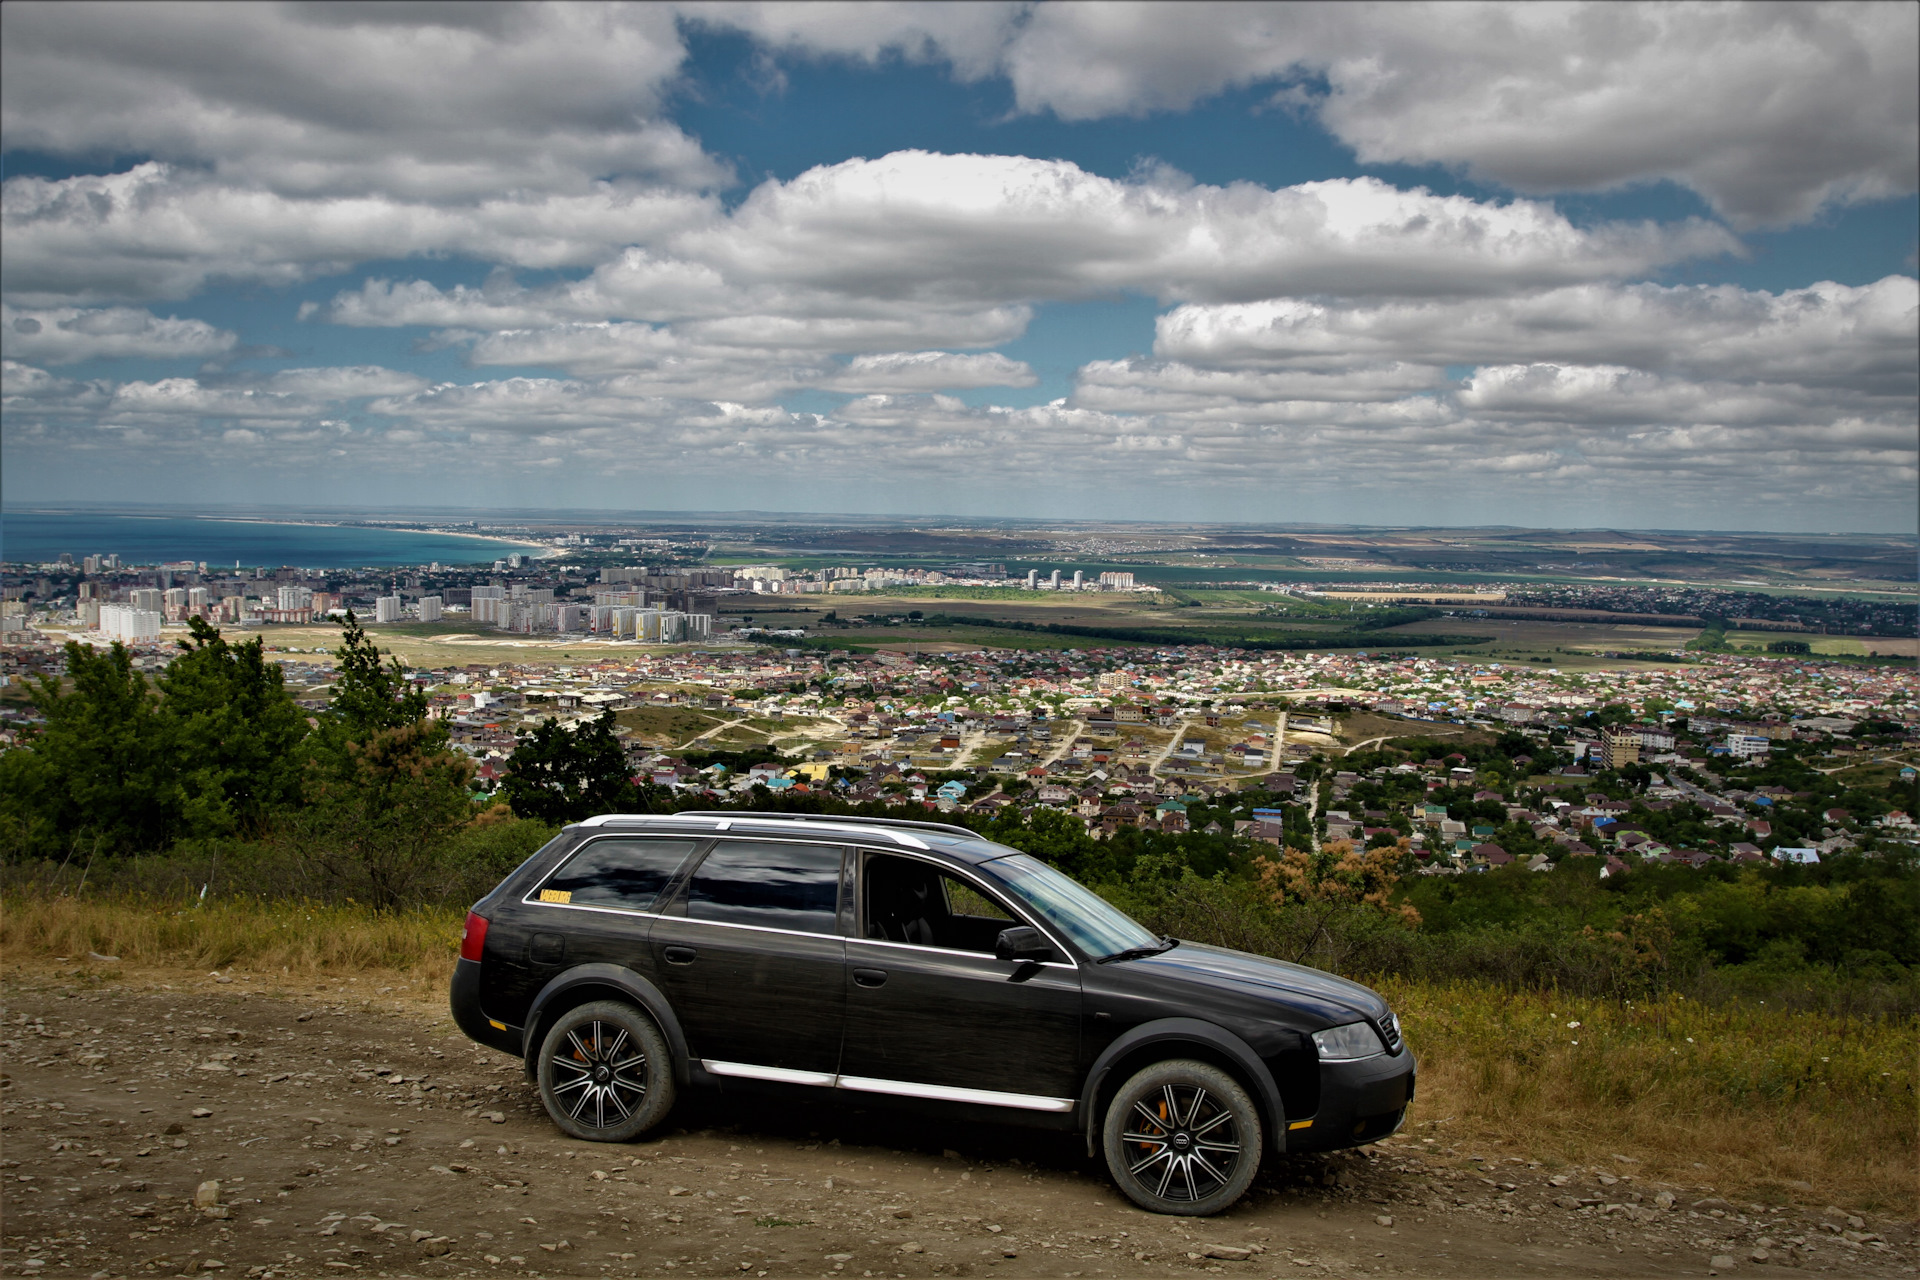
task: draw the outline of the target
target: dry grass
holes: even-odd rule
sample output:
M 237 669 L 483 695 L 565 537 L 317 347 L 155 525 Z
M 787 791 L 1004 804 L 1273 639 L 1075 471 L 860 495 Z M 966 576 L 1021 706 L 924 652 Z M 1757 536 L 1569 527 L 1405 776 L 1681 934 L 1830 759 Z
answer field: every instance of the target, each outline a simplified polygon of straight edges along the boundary
M 1808 1198 L 1912 1216 L 1915 1208 L 1917 1030 L 1912 1024 L 1734 1006 L 1715 1008 L 1678 996 L 1633 1003 L 1503 991 L 1486 986 L 1375 980 L 1403 1018 L 1409 1042 L 1421 1058 L 1420 1092 L 1408 1132 L 1555 1162 L 1590 1164 L 1629 1155 L 1640 1177 L 1778 1201 Z M 87 960 L 89 952 L 120 957 L 113 969 L 220 970 L 298 984 L 325 978 L 385 982 L 420 998 L 442 999 L 459 940 L 461 913 L 442 909 L 383 915 L 362 907 L 229 900 L 198 904 L 9 896 L 0 903 L 0 958 L 11 964 Z
M 1639 1176 L 1775 1200 L 1812 1197 L 1911 1216 L 1915 1210 L 1916 1108 L 1916 1028 L 1912 1025 L 1743 1006 L 1713 1008 L 1680 996 L 1630 1003 L 1386 979 L 1376 984 L 1402 1013 L 1409 1042 L 1423 1058 L 1413 1137 L 1440 1127 L 1450 1140 L 1498 1144 L 1548 1160 L 1613 1166 L 1615 1154 L 1637 1159 Z
M 427 982 L 445 981 L 457 953 L 463 917 L 458 910 L 432 909 L 386 914 L 351 904 L 337 906 L 228 899 L 193 905 L 170 901 L 85 900 L 68 897 L 44 899 L 10 895 L 0 905 L 0 957 L 8 961 L 87 960 L 90 953 L 114 957 L 127 966 L 207 970 L 236 968 L 300 978 L 375 970 L 416 976 Z

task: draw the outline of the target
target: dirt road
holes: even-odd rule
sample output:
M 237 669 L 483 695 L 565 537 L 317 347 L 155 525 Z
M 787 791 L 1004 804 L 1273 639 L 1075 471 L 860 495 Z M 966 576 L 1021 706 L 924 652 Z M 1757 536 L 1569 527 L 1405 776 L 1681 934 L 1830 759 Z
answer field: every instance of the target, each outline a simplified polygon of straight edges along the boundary
M 9 972 L 0 1035 L 5 1059 L 1 1274 L 94 1276 L 527 1275 L 977 1276 L 1284 1275 L 1705 1275 L 1785 1267 L 1869 1276 L 1915 1274 L 1913 1232 L 1897 1223 L 1715 1200 L 1710 1188 L 1643 1184 L 1624 1162 L 1605 1169 L 1558 1169 L 1421 1139 L 1425 1121 L 1367 1155 L 1267 1160 L 1253 1194 L 1225 1216 L 1199 1221 L 1150 1216 L 1124 1203 L 1076 1139 L 1013 1129 L 935 1125 L 825 1100 L 686 1098 L 659 1140 L 615 1147 L 567 1140 L 547 1123 L 517 1063 L 465 1041 L 437 1001 L 355 980 L 279 986 L 259 975 L 120 974 L 112 964 Z

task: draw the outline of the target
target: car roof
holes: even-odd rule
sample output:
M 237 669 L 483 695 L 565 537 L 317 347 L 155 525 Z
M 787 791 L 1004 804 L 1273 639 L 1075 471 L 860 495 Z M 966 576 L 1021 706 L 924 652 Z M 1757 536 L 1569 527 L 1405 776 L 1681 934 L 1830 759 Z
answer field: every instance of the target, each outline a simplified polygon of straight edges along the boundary
M 938 853 L 972 866 L 1018 852 L 962 827 L 945 824 L 848 816 L 742 811 L 684 811 L 671 814 L 603 814 L 585 819 L 574 826 L 588 829 L 715 833 L 855 838 L 862 843 Z

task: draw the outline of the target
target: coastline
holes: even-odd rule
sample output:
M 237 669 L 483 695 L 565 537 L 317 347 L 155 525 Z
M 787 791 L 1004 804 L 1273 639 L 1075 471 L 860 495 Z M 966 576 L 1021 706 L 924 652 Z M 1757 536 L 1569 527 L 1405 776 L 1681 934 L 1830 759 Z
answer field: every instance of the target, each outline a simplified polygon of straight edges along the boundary
M 542 543 L 512 536 L 396 525 L 368 525 L 334 521 L 281 519 L 277 520 L 254 517 L 202 515 L 190 517 L 149 517 L 154 518 L 189 518 L 220 522 L 292 527 L 358 529 L 379 532 L 389 531 L 394 532 L 471 539 L 531 548 L 538 551 L 542 559 L 559 557 L 561 550 Z M 137 514 L 127 514 L 122 518 L 143 518 Z
M 495 557 L 518 552 L 536 560 L 551 560 L 563 556 L 563 550 L 524 536 L 436 528 L 420 525 L 354 523 L 348 520 L 205 512 L 161 512 L 89 510 L 37 510 L 31 507 L 6 511 L 8 523 L 43 517 L 83 521 L 91 517 L 122 521 L 134 526 L 147 523 L 200 524 L 214 538 L 235 536 L 213 534 L 211 526 L 238 525 L 287 530 L 336 531 L 351 539 L 359 536 L 419 539 L 432 538 L 458 539 L 490 543 Z M 432 550 L 420 554 L 417 561 L 421 565 L 436 559 L 454 564 L 465 563 L 455 548 L 445 548 L 436 555 Z M 390 560 L 390 564 L 415 563 L 411 558 Z M 0 551 L 0 558 L 15 559 Z M 19 563 L 35 563 L 29 558 Z

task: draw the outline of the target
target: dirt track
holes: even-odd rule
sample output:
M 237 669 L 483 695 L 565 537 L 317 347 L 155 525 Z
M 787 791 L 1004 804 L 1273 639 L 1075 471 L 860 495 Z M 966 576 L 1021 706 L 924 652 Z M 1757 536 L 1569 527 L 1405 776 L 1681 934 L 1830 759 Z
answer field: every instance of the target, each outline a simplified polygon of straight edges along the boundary
M 684 1099 L 662 1139 L 618 1147 L 570 1141 L 547 1123 L 517 1063 L 466 1042 L 439 1005 L 346 985 L 283 991 L 241 975 L 121 974 L 99 966 L 9 973 L 0 1034 L 6 1065 L 0 1273 L 11 1275 L 385 1275 L 1122 1276 L 1194 1271 L 1254 1275 L 1705 1275 L 1714 1257 L 1734 1258 L 1733 1275 L 1783 1267 L 1869 1276 L 1916 1274 L 1913 1233 L 1906 1225 L 1711 1200 L 1710 1189 L 1642 1184 L 1627 1166 L 1560 1171 L 1421 1141 L 1419 1125 L 1365 1157 L 1268 1159 L 1252 1194 L 1226 1216 L 1198 1221 L 1149 1216 L 1121 1200 L 1077 1139 L 1014 1129 L 935 1126 L 843 1105 L 726 1097 Z

